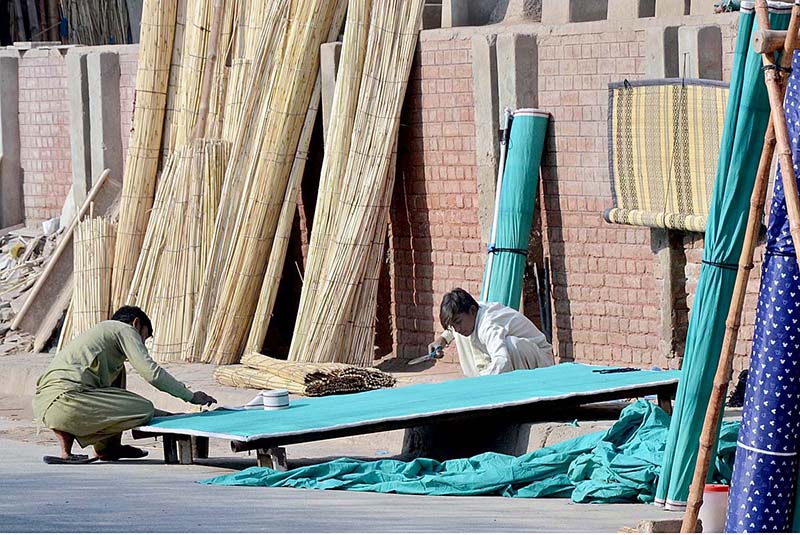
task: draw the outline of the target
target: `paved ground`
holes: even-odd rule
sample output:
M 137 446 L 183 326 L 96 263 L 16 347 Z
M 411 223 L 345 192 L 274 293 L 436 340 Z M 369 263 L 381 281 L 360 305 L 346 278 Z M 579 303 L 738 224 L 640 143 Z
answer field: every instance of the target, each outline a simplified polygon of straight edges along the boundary
M 44 354 L 0 358 L 0 454 L 0 532 L 16 532 L 343 532 L 366 531 L 389 532 L 484 532 L 488 531 L 565 532 L 615 532 L 624 526 L 635 526 L 640 520 L 675 519 L 682 516 L 647 505 L 577 505 L 563 499 L 528 500 L 487 497 L 464 498 L 399 496 L 335 491 L 311 491 L 292 489 L 210 487 L 195 483 L 199 480 L 255 465 L 255 458 L 242 454 L 232 455 L 223 441 L 211 441 L 212 464 L 201 466 L 166 466 L 160 463 L 160 451 L 154 440 L 137 442 L 152 452 L 147 461 L 81 466 L 47 466 L 40 461 L 43 455 L 57 453 L 50 433 L 33 425 L 30 404 L 34 381 L 48 360 Z M 400 453 L 403 431 L 392 432 L 289 446 L 287 450 L 291 463 L 302 464 L 343 456 L 370 458 L 392 457 Z M 536 424 L 531 427 L 529 446 L 533 449 L 611 425 L 605 410 L 595 414 L 562 414 L 560 423 Z M 170 371 L 196 388 L 205 388 L 227 404 L 243 403 L 252 397 L 252 392 L 226 388 L 214 383 L 207 365 L 170 365 Z M 401 373 L 400 383 L 441 381 L 459 375 L 451 366 L 438 366 L 421 374 Z M 185 411 L 185 406 L 155 392 L 131 373 L 128 386 L 155 400 L 163 408 Z M 573 418 L 580 419 L 580 428 L 572 425 Z
M 54 452 L 51 446 L 0 439 L 0 479 L 4 497 L 0 502 L 0 531 L 27 532 L 343 532 L 363 531 L 384 532 L 518 532 L 615 532 L 623 526 L 635 526 L 638 520 L 681 517 L 649 505 L 577 505 L 563 499 L 524 500 L 489 497 L 462 498 L 401 496 L 337 491 L 313 491 L 290 489 L 216 487 L 197 484 L 197 480 L 228 472 L 231 468 L 215 466 L 165 466 L 157 462 L 157 451 L 153 460 L 126 463 L 79 466 L 49 466 L 41 463 L 41 455 Z M 239 468 L 243 464 L 240 457 L 235 463 Z

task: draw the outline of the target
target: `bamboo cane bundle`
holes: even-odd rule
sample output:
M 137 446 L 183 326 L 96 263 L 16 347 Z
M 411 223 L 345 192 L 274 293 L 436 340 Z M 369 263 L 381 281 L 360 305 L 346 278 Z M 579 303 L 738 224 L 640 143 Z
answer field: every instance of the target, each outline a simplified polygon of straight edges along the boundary
M 206 64 L 209 54 L 209 44 L 215 18 L 221 18 L 217 23 L 222 31 L 218 31 L 217 42 L 223 41 L 226 35 L 230 39 L 230 31 L 225 31 L 224 27 L 232 22 L 231 0 L 197 0 L 190 3 L 184 39 L 178 102 L 175 119 L 175 139 L 172 148 L 178 149 L 190 143 L 194 136 L 195 125 L 201 112 L 201 97 L 205 78 L 210 75 L 215 80 L 220 74 L 219 64 L 224 66 L 224 62 L 218 62 L 212 71 L 206 73 Z M 227 51 L 228 43 L 222 42 L 222 49 Z M 201 137 L 206 133 L 204 129 L 199 133 Z M 214 81 L 209 81 L 214 88 Z
M 257 124 L 257 129 L 247 131 L 248 137 L 257 139 L 256 150 L 247 158 L 241 197 L 237 210 L 220 211 L 215 232 L 216 251 L 224 251 L 227 261 L 222 265 L 209 261 L 204 291 L 214 304 L 207 309 L 212 311 L 202 352 L 204 359 L 220 363 L 236 362 L 241 354 L 257 302 L 265 270 L 303 123 L 311 98 L 318 68 L 319 47 L 333 27 L 338 27 L 337 20 L 343 9 L 338 3 L 319 0 L 300 0 L 287 31 L 281 66 L 276 69 L 267 97 L 268 105 Z M 233 189 L 228 181 L 235 166 L 229 167 L 225 185 L 230 200 Z M 216 272 L 211 272 L 211 266 L 219 266 Z M 231 201 L 230 206 L 237 209 L 237 204 Z
M 133 119 L 133 124 L 123 178 L 123 189 L 120 202 L 119 236 L 116 242 L 114 270 L 112 276 L 112 302 L 114 307 L 121 306 L 128 293 L 132 276 L 138 260 L 153 200 L 160 155 L 161 140 L 169 78 L 169 69 L 175 31 L 177 0 L 145 0 L 141 24 L 140 51 L 136 88 L 136 102 Z
M 254 369 L 271 373 L 271 374 L 281 378 L 303 384 L 322 378 L 325 374 L 349 368 L 348 364 L 336 363 L 298 363 L 272 358 L 262 354 L 256 352 L 245 354 L 241 360 L 242 365 Z
M 310 295 L 303 298 L 313 303 L 304 310 L 307 327 L 305 331 L 296 333 L 291 346 L 289 359 L 295 361 L 367 363 L 371 358 L 374 335 L 374 302 L 377 292 L 377 268 L 385 239 L 387 215 L 395 176 L 390 171 L 401 109 L 413 56 L 422 8 L 422 1 L 409 2 L 393 0 L 383 4 L 381 9 L 372 12 L 366 58 L 361 82 L 358 107 L 345 175 L 347 179 L 340 194 L 332 228 L 325 231 L 331 236 L 325 255 L 320 282 Z M 319 231 L 320 226 L 315 222 L 312 234 Z M 387 49 L 395 52 L 387 56 Z M 311 291 L 304 286 L 303 293 Z
M 295 157 L 279 218 L 278 224 L 261 290 L 260 295 L 245 349 L 246 353 L 260 351 L 267 333 L 279 287 L 286 253 L 290 240 L 297 203 L 297 197 L 308 157 L 308 152 L 321 98 L 321 83 L 318 75 Z M 346 28 L 365 28 L 364 17 L 356 18 L 361 10 L 358 6 L 350 6 Z M 342 15 L 336 15 L 328 41 L 337 37 L 338 18 Z M 350 76 L 343 68 L 338 76 Z M 321 213 L 318 205 L 315 218 Z M 351 46 L 346 52 L 353 54 Z M 366 45 L 365 37 L 362 44 Z M 362 30 L 365 36 L 367 30 Z M 342 117 L 343 122 L 348 119 Z
M 154 333 L 152 355 L 162 361 L 190 359 L 187 346 L 208 254 L 212 247 L 213 228 L 227 160 L 229 144 L 225 141 L 201 139 L 175 153 L 168 163 L 157 194 L 139 262 L 133 279 L 128 301 L 136 304 L 148 311 L 158 328 Z
M 124 44 L 129 42 L 129 18 L 126 0 L 64 0 L 62 3 L 65 16 L 68 22 L 69 42 L 75 44 L 95 45 L 116 44 Z M 55 6 L 50 6 L 51 10 Z
M 332 106 L 330 126 L 325 145 L 325 152 L 318 190 L 318 197 L 314 217 L 314 225 L 310 240 L 301 296 L 294 335 L 298 339 L 304 339 L 308 330 L 308 312 L 315 299 L 327 247 L 332 237 L 333 223 L 338 206 L 339 194 L 343 186 L 350 148 L 367 48 L 367 41 L 372 0 L 352 0 L 349 5 L 339 68 Z
M 187 21 L 187 0 L 177 0 L 175 27 L 172 52 L 169 70 L 169 77 L 166 101 L 161 148 L 162 156 L 162 163 L 168 159 L 172 152 L 175 143 L 180 92 L 181 72 L 185 54 L 183 45 Z
M 258 145 L 263 137 L 273 82 L 282 58 L 281 44 L 285 30 L 279 24 L 266 26 L 250 81 L 246 87 L 246 96 L 241 110 L 226 109 L 225 125 L 236 119 L 237 128 L 228 132 L 233 135 L 230 158 L 214 229 L 214 247 L 207 261 L 204 274 L 205 282 L 198 298 L 195 314 L 198 320 L 194 324 L 187 350 L 195 358 L 208 363 L 208 358 L 204 353 L 207 331 L 207 320 L 217 305 L 222 270 L 232 246 L 232 230 L 237 224 L 240 202 L 247 194 L 258 156 Z M 277 0 L 270 5 L 275 9 L 276 20 L 288 19 L 288 15 L 282 18 L 281 13 L 288 12 L 288 0 Z M 236 92 L 238 87 L 229 87 L 229 92 Z
M 74 283 L 73 296 L 62 332 L 63 344 L 69 342 L 72 338 L 102 321 L 109 319 L 111 314 L 111 303 L 110 296 L 116 226 L 105 218 L 97 217 L 89 217 L 76 226 L 74 238 Z

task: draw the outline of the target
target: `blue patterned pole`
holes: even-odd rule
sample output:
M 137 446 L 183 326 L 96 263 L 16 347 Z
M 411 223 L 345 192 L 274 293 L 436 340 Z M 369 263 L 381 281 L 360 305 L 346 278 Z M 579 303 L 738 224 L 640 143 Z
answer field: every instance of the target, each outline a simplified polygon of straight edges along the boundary
M 727 532 L 785 532 L 790 531 L 797 475 L 798 431 L 800 427 L 800 272 L 790 232 L 783 186 L 780 176 L 775 180 L 754 336 L 741 428 L 738 438 L 726 527 Z M 793 68 L 784 105 L 794 161 L 800 160 L 800 57 L 796 52 L 791 63 Z M 796 175 L 799 167 L 794 165 Z

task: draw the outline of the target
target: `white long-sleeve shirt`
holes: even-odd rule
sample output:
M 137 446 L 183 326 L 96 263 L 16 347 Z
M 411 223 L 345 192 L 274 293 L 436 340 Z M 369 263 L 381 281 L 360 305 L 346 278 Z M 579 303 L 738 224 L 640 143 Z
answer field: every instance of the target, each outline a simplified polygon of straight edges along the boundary
M 493 375 L 517 369 L 530 369 L 553 365 L 552 347 L 543 335 L 529 319 L 515 309 L 496 303 L 480 303 L 473 332 L 470 336 L 464 337 L 448 329 L 440 335 L 450 344 L 455 340 L 458 351 L 460 364 L 466 376 Z

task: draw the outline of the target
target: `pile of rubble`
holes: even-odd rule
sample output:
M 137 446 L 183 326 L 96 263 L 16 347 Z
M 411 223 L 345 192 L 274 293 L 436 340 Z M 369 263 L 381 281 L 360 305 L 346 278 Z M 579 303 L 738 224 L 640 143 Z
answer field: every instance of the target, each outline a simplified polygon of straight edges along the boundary
M 27 296 L 56 247 L 58 233 L 46 234 L 35 230 L 19 228 L 9 231 L 0 237 L 0 356 L 32 350 L 34 337 L 23 331 L 11 331 L 10 325 L 26 300 Z

